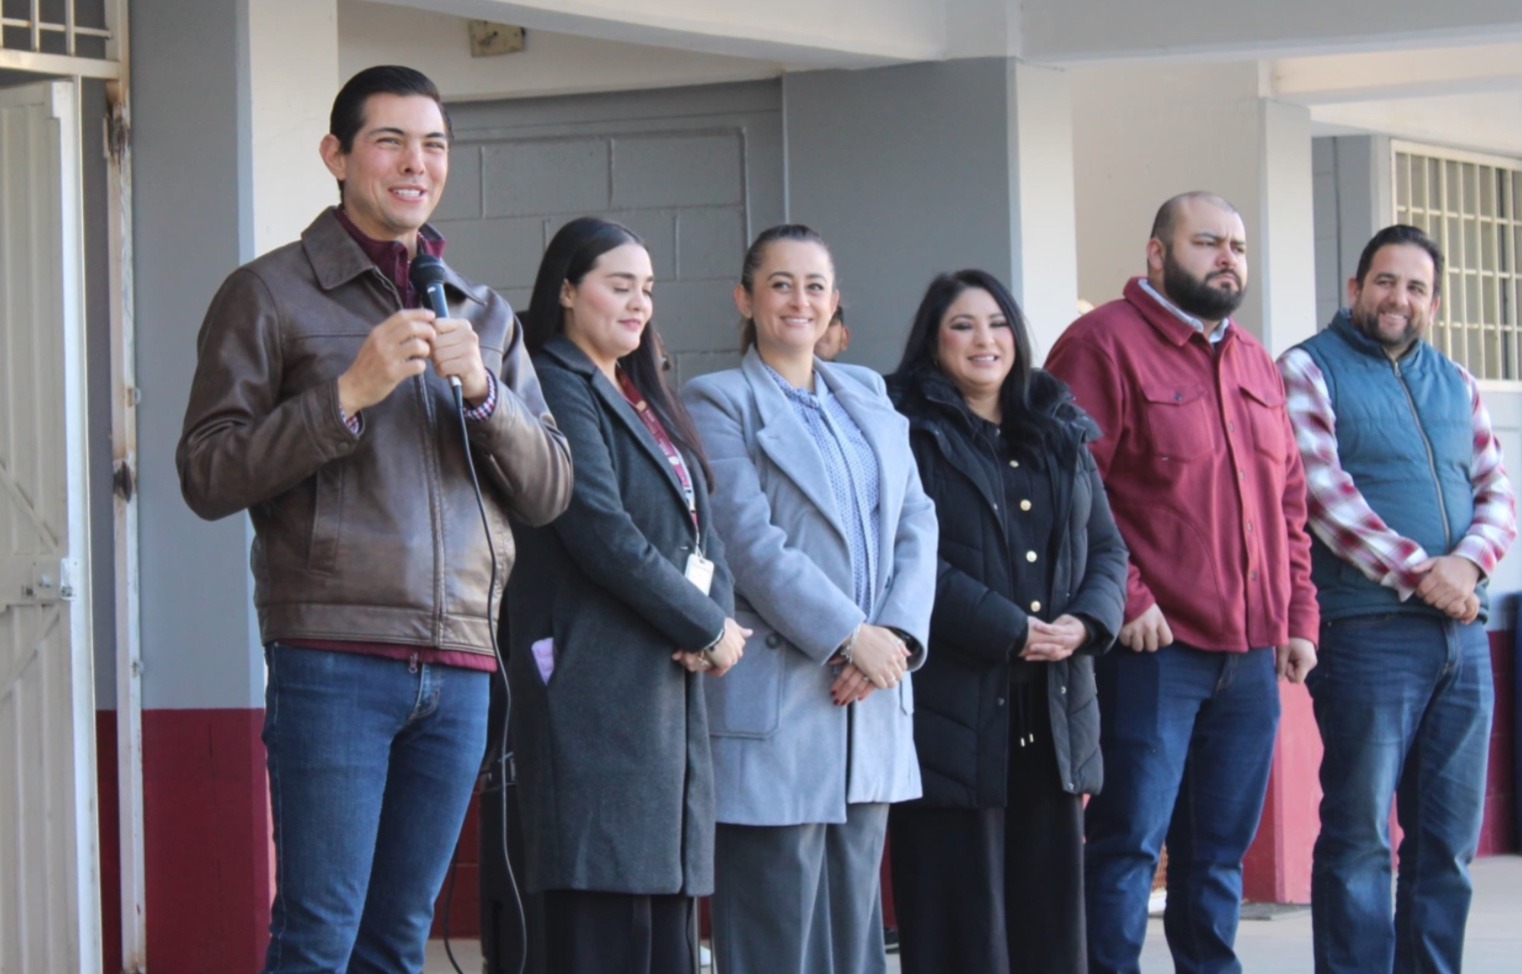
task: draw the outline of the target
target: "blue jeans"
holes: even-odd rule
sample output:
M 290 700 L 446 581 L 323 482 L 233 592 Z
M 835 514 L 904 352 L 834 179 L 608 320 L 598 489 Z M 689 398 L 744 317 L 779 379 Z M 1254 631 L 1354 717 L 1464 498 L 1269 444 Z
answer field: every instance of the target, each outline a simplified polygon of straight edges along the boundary
M 490 674 L 345 653 L 293 648 L 277 644 L 269 646 L 264 730 L 274 831 L 277 876 L 266 974 L 421 972 L 434 903 L 452 857 L 483 753 Z
M 1267 784 L 1280 709 L 1273 650 L 1265 648 L 1243 653 L 1205 652 L 1175 642 L 1151 654 L 1117 647 L 1096 662 L 1105 782 L 1085 811 L 1085 875 L 1089 968 L 1095 974 L 1137 974 L 1147 926 L 1147 902 L 1161 847 L 1166 839 L 1168 855 L 1165 931 L 1178 973 L 1242 971 L 1233 949 L 1240 910 L 1243 858 L 1257 831 Z
M 1321 830 L 1314 849 L 1312 880 L 1313 942 L 1317 972 L 1423 972 L 1457 974 L 1472 891 L 1467 867 L 1476 851 L 1481 824 L 1494 693 L 1487 635 L 1481 623 L 1462 624 L 1434 617 L 1389 614 L 1324 623 L 1318 665 L 1307 680 L 1325 750 L 1321 768 Z M 1392 916 L 1389 813 L 1393 796 L 1404 835 L 1399 848 L 1398 884 Z

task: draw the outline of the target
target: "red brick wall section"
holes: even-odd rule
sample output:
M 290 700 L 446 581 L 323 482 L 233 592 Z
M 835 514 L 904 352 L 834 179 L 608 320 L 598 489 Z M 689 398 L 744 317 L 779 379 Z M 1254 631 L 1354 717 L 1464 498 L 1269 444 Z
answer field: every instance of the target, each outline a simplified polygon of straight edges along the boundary
M 1264 810 L 1257 835 L 1244 860 L 1244 897 L 1251 902 L 1309 903 L 1311 853 L 1318 828 L 1320 792 L 1317 774 L 1323 750 L 1306 688 L 1280 682 L 1281 717 Z
M 1492 631 L 1489 636 L 1495 687 L 1495 705 L 1485 802 L 1485 811 L 1478 851 L 1481 856 L 1518 851 L 1522 838 L 1516 834 L 1518 786 L 1514 775 L 1517 709 L 1515 672 L 1517 664 L 1513 633 Z
M 97 710 L 96 720 L 97 776 L 102 924 L 102 956 L 105 974 L 113 974 L 122 970 L 121 888 L 119 810 L 116 750 L 118 741 L 115 710 Z
M 204 974 L 211 971 L 252 971 L 261 968 L 267 943 L 273 880 L 270 851 L 271 833 L 263 748 L 259 737 L 263 719 L 263 709 L 146 710 L 143 717 L 144 757 L 144 797 L 148 959 L 153 974 Z

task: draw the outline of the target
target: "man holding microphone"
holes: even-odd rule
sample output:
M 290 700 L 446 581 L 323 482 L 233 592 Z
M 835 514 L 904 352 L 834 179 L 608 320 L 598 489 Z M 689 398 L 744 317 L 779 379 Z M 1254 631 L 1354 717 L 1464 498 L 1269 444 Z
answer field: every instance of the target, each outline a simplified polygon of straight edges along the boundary
M 177 461 L 184 497 L 200 517 L 214 519 L 247 510 L 253 520 L 255 597 L 268 667 L 265 726 L 277 873 L 266 974 L 296 971 L 420 970 L 433 907 L 459 833 L 484 748 L 489 679 L 497 665 L 491 634 L 513 553 L 508 515 L 534 525 L 549 522 L 569 503 L 570 454 L 545 405 L 510 308 L 496 293 L 443 270 L 448 318 L 421 307 L 408 273 L 418 255 L 442 256 L 445 241 L 426 223 L 446 186 L 450 127 L 436 86 L 415 69 L 387 66 L 361 71 L 339 91 L 319 152 L 340 187 L 340 205 L 321 213 L 300 238 L 236 270 L 223 284 L 206 315 Z M 448 379 L 457 378 L 464 402 L 462 433 Z M 478 507 L 472 470 L 478 473 L 484 517 Z

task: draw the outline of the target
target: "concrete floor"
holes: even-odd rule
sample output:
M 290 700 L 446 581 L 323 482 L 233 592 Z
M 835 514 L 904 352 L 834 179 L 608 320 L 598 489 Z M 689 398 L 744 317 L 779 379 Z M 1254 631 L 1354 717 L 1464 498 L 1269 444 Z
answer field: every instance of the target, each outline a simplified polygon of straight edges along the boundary
M 1465 974 L 1513 974 L 1522 968 L 1522 856 L 1511 855 L 1482 858 L 1472 868 L 1475 893 L 1467 933 L 1464 966 Z M 1290 910 L 1267 920 L 1243 919 L 1236 946 L 1245 970 L 1251 974 L 1307 974 L 1311 969 L 1311 924 L 1309 910 Z M 1146 974 L 1163 974 L 1173 969 L 1159 918 L 1149 922 L 1148 936 L 1141 965 Z M 464 974 L 484 974 L 478 941 L 454 943 L 454 954 Z M 441 941 L 431 942 L 425 974 L 454 974 Z M 896 956 L 889 955 L 889 972 L 898 974 Z

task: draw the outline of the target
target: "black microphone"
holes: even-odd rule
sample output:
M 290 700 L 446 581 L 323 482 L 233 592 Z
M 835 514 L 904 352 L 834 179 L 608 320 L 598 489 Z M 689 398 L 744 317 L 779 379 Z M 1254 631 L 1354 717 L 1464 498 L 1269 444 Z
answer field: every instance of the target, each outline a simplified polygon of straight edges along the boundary
M 431 309 L 438 318 L 449 317 L 444 285 L 446 270 L 444 264 L 438 257 L 420 251 L 412 261 L 409 274 L 410 281 L 415 290 L 422 295 L 427 307 Z M 461 378 L 455 374 L 447 377 L 450 384 L 457 393 L 461 390 Z

